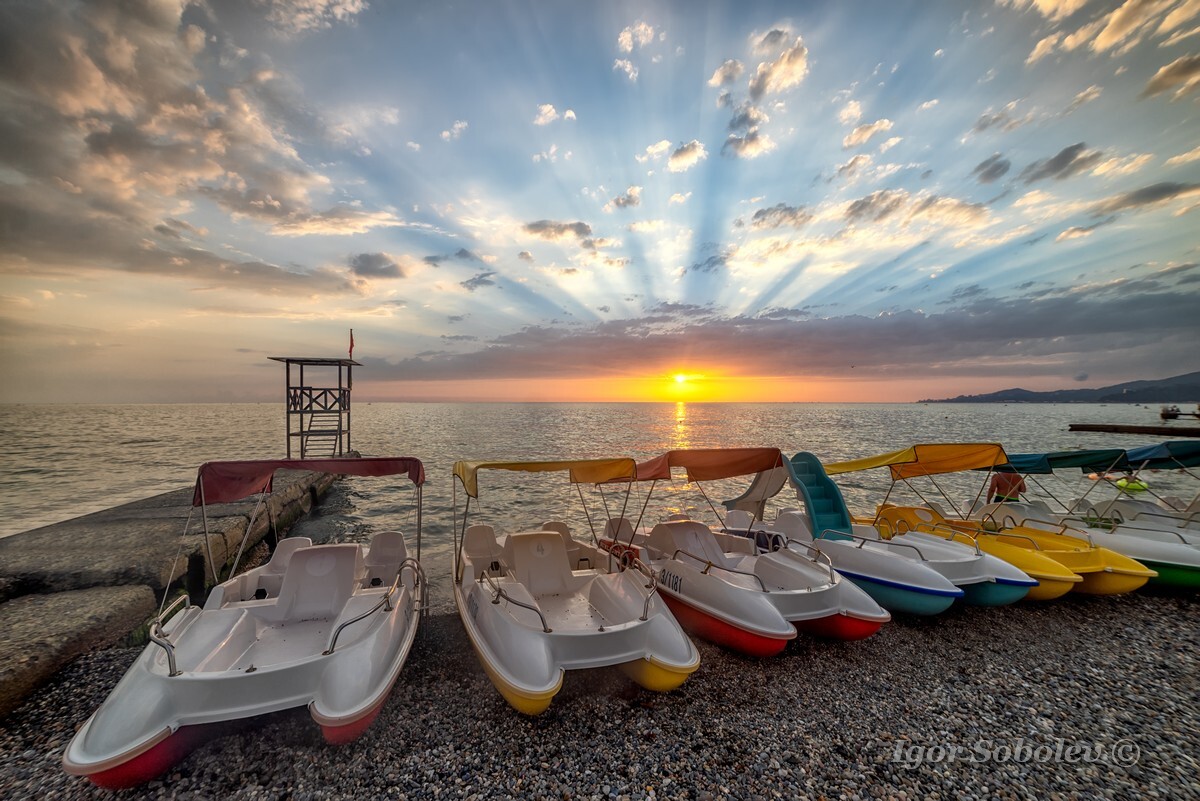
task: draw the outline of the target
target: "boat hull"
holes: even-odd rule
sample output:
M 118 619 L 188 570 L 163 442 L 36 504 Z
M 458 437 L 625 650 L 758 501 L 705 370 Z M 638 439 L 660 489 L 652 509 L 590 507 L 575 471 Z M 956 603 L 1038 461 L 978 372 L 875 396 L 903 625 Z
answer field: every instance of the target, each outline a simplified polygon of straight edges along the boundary
M 1157 587 L 1188 590 L 1200 590 L 1200 567 L 1164 562 L 1157 562 L 1149 560 L 1143 560 L 1143 564 L 1148 568 L 1156 571 L 1158 575 L 1150 579 L 1149 584 Z
M 935 593 L 927 592 L 920 589 L 901 585 L 868 576 L 850 573 L 840 568 L 841 572 L 869 595 L 881 606 L 890 612 L 923 616 L 931 616 L 939 614 L 947 610 L 961 594 Z
M 733 624 L 667 593 L 662 594 L 675 617 L 688 632 L 721 646 L 749 656 L 764 658 L 773 656 L 783 651 L 789 640 L 794 638 L 795 632 L 789 637 L 779 637 L 758 633 Z
M 819 618 L 794 622 L 797 630 L 803 633 L 823 638 L 844 641 L 854 641 L 867 638 L 878 632 L 885 621 L 877 619 L 865 619 L 841 612 Z
M 964 592 L 964 603 L 969 605 L 989 607 L 1003 606 L 1011 604 L 1026 598 L 1034 588 L 1026 584 L 1012 584 L 996 581 L 986 581 L 959 586 Z

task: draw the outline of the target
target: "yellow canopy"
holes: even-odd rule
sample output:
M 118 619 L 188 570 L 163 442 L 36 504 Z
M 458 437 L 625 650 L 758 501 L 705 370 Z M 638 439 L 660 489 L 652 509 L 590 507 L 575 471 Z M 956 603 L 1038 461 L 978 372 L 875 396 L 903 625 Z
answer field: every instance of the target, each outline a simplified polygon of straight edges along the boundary
M 956 472 L 1005 464 L 1009 460 L 1001 445 L 994 443 L 962 443 L 958 444 L 918 444 L 905 449 L 870 457 L 823 465 L 827 474 L 832 475 L 889 466 L 893 481 L 911 477 Z
M 470 497 L 478 498 L 477 472 L 482 469 L 494 469 L 523 472 L 548 472 L 569 471 L 571 483 L 599 483 L 616 479 L 633 480 L 636 476 L 636 462 L 630 458 L 610 458 L 606 459 L 551 461 L 459 461 L 454 464 L 453 471 Z

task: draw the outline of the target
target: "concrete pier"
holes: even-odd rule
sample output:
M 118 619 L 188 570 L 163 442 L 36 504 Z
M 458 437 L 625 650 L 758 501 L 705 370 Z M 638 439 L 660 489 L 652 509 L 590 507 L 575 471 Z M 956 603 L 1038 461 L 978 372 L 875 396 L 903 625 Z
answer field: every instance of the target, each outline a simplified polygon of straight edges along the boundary
M 174 585 L 186 588 L 194 603 L 202 603 L 212 579 L 209 551 L 217 565 L 228 570 L 250 521 L 257 499 L 208 507 L 208 549 L 204 541 L 204 524 L 199 510 L 191 507 L 192 487 L 185 488 L 0 539 L 0 716 L 6 715 L 25 695 L 82 652 L 118 643 L 153 617 L 174 566 Z M 335 475 L 305 471 L 278 471 L 273 492 L 258 513 L 246 544 L 247 551 L 271 533 L 271 516 L 279 533 L 308 512 L 334 481 Z

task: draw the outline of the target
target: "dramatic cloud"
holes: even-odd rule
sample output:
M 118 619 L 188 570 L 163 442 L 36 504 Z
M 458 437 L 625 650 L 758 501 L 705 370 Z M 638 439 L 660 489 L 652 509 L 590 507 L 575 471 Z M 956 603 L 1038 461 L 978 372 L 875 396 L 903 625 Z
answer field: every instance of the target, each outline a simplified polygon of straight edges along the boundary
M 1021 172 L 1020 179 L 1026 184 L 1049 178 L 1060 180 L 1067 178 L 1094 167 L 1103 160 L 1104 154 L 1099 151 L 1087 151 L 1085 143 L 1081 142 L 1065 148 L 1051 158 L 1032 163 Z
M 559 118 L 559 114 L 552 104 L 541 104 L 538 108 L 538 112 L 533 121 L 534 125 L 542 126 L 547 125 Z
M 714 72 L 708 82 L 708 86 L 715 87 L 732 83 L 739 79 L 743 73 L 744 67 L 742 63 L 735 59 L 728 59 L 721 64 Z
M 693 140 L 675 149 L 668 160 L 668 170 L 673 173 L 685 172 L 707 157 L 707 153 L 702 143 L 697 140 Z
M 1005 175 L 1011 167 L 1011 162 L 1003 157 L 998 152 L 976 166 L 972 172 L 978 179 L 982 183 L 992 183 Z
M 778 93 L 794 87 L 803 81 L 808 71 L 808 51 L 801 39 L 797 38 L 792 46 L 785 50 L 775 61 L 760 63 L 749 87 L 749 93 L 752 100 L 757 101 L 769 93 Z
M 752 37 L 753 41 L 753 49 L 756 54 L 762 55 L 777 52 L 782 48 L 786 46 L 792 35 L 789 30 L 779 28 L 775 28 L 759 36 Z
M 1083 105 L 1097 100 L 1102 95 L 1102 88 L 1096 85 L 1092 85 L 1078 94 L 1076 96 L 1064 111 L 1064 114 L 1069 114 L 1073 112 Z
M 268 8 L 268 19 L 282 30 L 291 33 L 298 33 L 329 28 L 336 23 L 352 22 L 356 16 L 368 8 L 368 0 L 257 0 Z
M 630 186 L 623 194 L 613 197 L 604 207 L 605 212 L 610 212 L 616 209 L 636 207 L 640 204 L 641 198 L 642 187 L 638 186 Z
M 814 217 L 802 207 L 792 207 L 780 202 L 772 207 L 756 210 L 751 220 L 751 227 L 757 230 L 777 228 L 783 226 L 795 228 L 801 228 Z
M 1194 91 L 1200 86 L 1200 55 L 1180 57 L 1170 64 L 1160 68 L 1147 84 L 1142 93 L 1142 97 L 1151 97 L 1176 88 L 1172 100 L 1177 100 Z
M 729 135 L 722 147 L 722 153 L 730 153 L 738 157 L 752 159 L 769 152 L 775 148 L 775 144 L 768 135 L 757 131 L 752 131 L 743 136 Z
M 863 154 L 857 154 L 849 159 L 846 163 L 839 165 L 836 171 L 837 178 L 852 178 L 857 175 L 871 165 L 872 159 L 869 155 Z
M 644 22 L 640 21 L 634 25 L 627 27 L 618 35 L 618 51 L 631 54 L 636 46 L 643 47 L 651 43 L 654 39 L 654 28 Z
M 646 147 L 644 153 L 636 155 L 635 158 L 639 163 L 644 163 L 648 161 L 657 159 L 666 153 L 671 148 L 671 142 L 665 139 Z
M 639 73 L 637 68 L 629 59 L 615 59 L 613 65 L 613 71 L 621 71 L 626 74 L 630 81 L 636 81 Z
M 460 283 L 460 285 L 469 292 L 473 292 L 482 287 L 489 286 L 495 286 L 496 282 L 491 279 L 497 274 L 493 271 L 480 273 Z
M 769 118 L 759 107 L 749 104 L 744 104 L 738 108 L 728 126 L 729 131 L 755 131 L 762 125 L 769 122 Z
M 848 149 L 859 146 L 866 143 L 873 136 L 877 133 L 889 131 L 894 125 L 889 119 L 881 119 L 872 123 L 861 125 L 857 127 L 849 134 L 844 138 L 842 143 L 843 149 Z
M 384 253 L 362 253 L 351 256 L 348 261 L 349 266 L 354 274 L 366 278 L 406 278 L 406 270 L 391 256 Z
M 981 133 L 992 128 L 997 128 L 1004 132 L 1010 132 L 1031 122 L 1033 118 L 1031 114 L 1016 116 L 1017 101 L 1013 101 L 999 111 L 989 111 L 982 114 L 971 130 L 975 133 Z
M 859 102 L 854 100 L 849 100 L 843 108 L 838 112 L 838 118 L 841 123 L 847 125 L 852 125 L 858 122 L 861 118 L 863 113 Z
M 558 242 L 570 239 L 582 240 L 591 236 L 592 230 L 588 224 L 579 221 L 571 223 L 558 222 L 547 220 L 539 220 L 522 226 L 525 232 L 534 236 L 551 241 Z
M 1177 199 L 1189 199 L 1200 195 L 1200 184 L 1184 184 L 1172 182 L 1162 182 L 1136 190 L 1111 197 L 1099 203 L 1092 209 L 1092 213 L 1099 216 L 1129 210 L 1134 210 L 1161 205 Z

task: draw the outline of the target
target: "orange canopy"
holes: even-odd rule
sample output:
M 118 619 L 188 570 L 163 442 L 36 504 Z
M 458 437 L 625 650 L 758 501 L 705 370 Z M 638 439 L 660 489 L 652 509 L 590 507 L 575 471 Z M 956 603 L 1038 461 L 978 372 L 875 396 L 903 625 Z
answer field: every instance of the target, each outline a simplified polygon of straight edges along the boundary
M 917 444 L 906 449 L 850 461 L 824 464 L 827 475 L 833 475 L 881 467 L 889 467 L 893 480 L 991 467 L 1007 464 L 1008 458 L 1002 446 L 995 443 L 961 443 L 957 444 Z
M 784 462 L 783 453 L 777 448 L 755 448 L 691 449 L 671 450 L 659 456 L 637 465 L 636 480 L 670 479 L 672 467 L 684 467 L 689 481 L 715 480 L 764 472 L 782 466 Z

